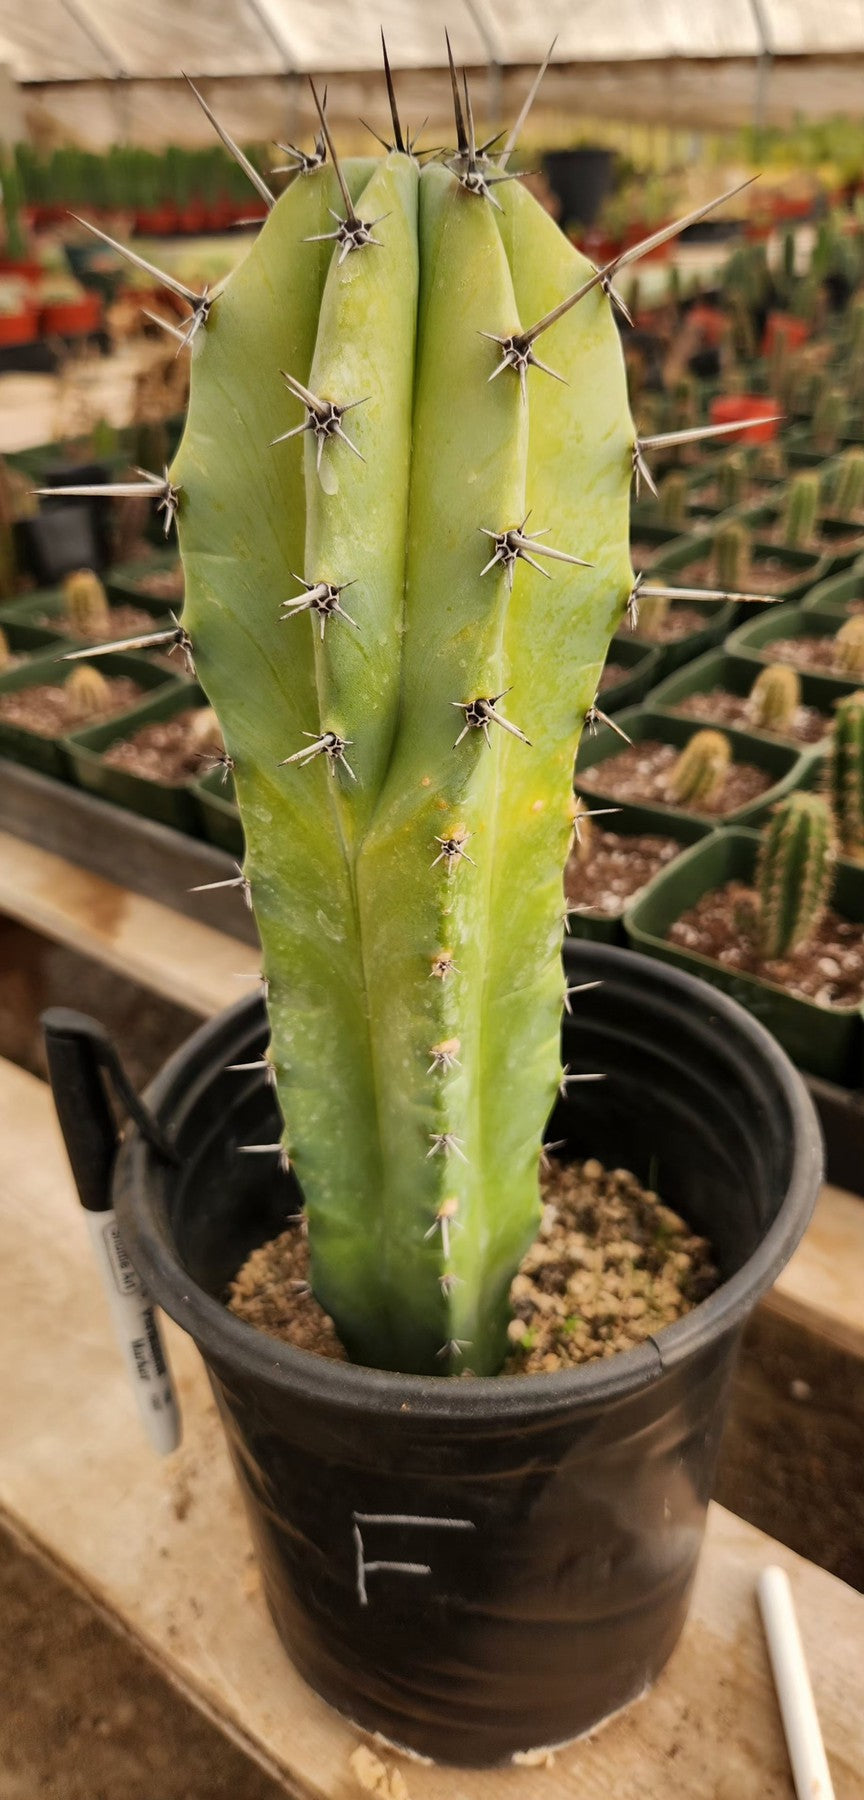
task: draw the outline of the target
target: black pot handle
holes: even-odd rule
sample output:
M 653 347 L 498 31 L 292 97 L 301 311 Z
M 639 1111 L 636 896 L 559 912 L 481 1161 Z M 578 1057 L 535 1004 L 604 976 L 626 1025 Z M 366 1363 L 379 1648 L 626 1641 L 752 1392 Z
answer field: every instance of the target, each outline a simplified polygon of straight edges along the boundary
M 162 1157 L 176 1164 L 180 1157 L 135 1093 L 110 1037 L 100 1023 L 72 1009 L 57 1007 L 46 1010 L 42 1017 L 50 1083 L 63 1137 L 81 1202 L 87 1210 L 100 1211 L 110 1204 L 110 1185 L 119 1136 L 106 1089 L 106 1080 L 146 1139 Z

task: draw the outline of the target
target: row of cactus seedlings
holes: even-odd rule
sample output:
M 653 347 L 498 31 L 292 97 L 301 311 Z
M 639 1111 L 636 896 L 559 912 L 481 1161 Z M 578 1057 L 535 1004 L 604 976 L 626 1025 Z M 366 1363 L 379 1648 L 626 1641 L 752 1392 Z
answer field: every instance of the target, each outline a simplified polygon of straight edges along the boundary
M 168 328 L 193 357 L 189 425 L 174 469 L 83 493 L 147 494 L 178 527 L 188 582 L 183 621 L 130 641 L 176 648 L 198 672 L 223 724 L 248 846 L 240 881 L 259 921 L 272 1037 L 263 1065 L 279 1096 L 288 1142 L 243 1147 L 294 1161 L 306 1195 L 314 1286 L 358 1360 L 433 1373 L 496 1371 L 506 1347 L 508 1280 L 537 1225 L 539 1139 L 553 1093 L 600 1075 L 555 1066 L 560 1013 L 561 878 L 569 833 L 581 824 L 570 790 L 579 729 L 602 721 L 595 690 L 614 625 L 654 599 L 762 597 L 653 586 L 631 572 L 626 554 L 629 482 L 654 488 L 652 459 L 737 426 L 636 435 L 628 414 L 613 310 L 627 314 L 614 283 L 620 270 L 714 208 L 705 206 L 596 269 L 577 257 L 508 169 L 521 119 L 504 143 L 477 144 L 468 85 L 450 61 L 457 148 L 423 168 L 402 129 L 384 51 L 394 139 L 374 168 L 340 164 L 315 87 L 321 133 L 313 155 L 292 151 L 295 180 L 278 203 L 252 168 L 246 170 L 271 214 L 249 259 L 226 290 L 194 292 L 107 238 L 189 304 L 187 324 Z M 301 352 L 283 378 L 301 422 L 270 430 L 278 467 L 248 434 L 252 417 L 278 418 L 254 358 L 288 335 L 287 315 Z M 290 571 L 279 533 L 293 546 L 296 589 L 267 615 L 248 568 Z M 400 612 L 382 619 L 381 571 L 396 557 Z M 413 452 L 393 411 L 414 391 Z M 559 512 L 526 519 L 527 487 Z M 280 746 L 280 719 L 290 717 L 304 741 Z M 255 527 L 236 528 L 245 504 Z M 411 535 L 422 513 L 429 537 Z

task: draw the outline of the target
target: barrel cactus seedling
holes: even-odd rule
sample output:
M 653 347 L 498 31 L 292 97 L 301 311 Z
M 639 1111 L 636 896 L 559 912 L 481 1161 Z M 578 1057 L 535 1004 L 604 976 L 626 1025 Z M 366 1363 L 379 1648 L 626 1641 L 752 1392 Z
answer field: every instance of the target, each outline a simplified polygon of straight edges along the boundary
M 506 1352 L 510 1277 L 537 1229 L 539 1140 L 555 1092 L 596 1075 L 560 1068 L 562 877 L 572 825 L 572 765 L 583 722 L 598 720 L 597 689 L 611 635 L 639 598 L 628 555 L 629 492 L 634 469 L 648 482 L 655 440 L 635 437 L 615 316 L 617 272 L 685 224 L 668 227 L 599 270 L 582 258 L 510 170 L 516 137 L 478 146 L 468 89 L 451 68 L 457 147 L 421 167 L 392 102 L 393 142 L 380 159 L 339 162 L 322 107 L 315 154 L 291 152 L 296 176 L 277 201 L 250 169 L 270 214 L 247 259 L 219 293 L 175 287 L 191 309 L 180 336 L 192 352 L 189 419 L 172 469 L 137 484 L 177 520 L 186 582 L 183 620 L 161 635 L 189 656 L 222 727 L 247 843 L 240 883 L 259 924 L 271 1036 L 263 1064 L 285 1119 L 281 1144 L 241 1146 L 294 1164 L 305 1196 L 314 1287 L 354 1360 L 412 1373 L 497 1372 Z
M 679 804 L 697 808 L 713 801 L 721 790 L 732 760 L 729 740 L 724 734 L 712 729 L 705 729 L 697 732 L 691 737 L 670 771 L 668 783 L 669 792 Z
M 773 664 L 763 669 L 755 680 L 749 696 L 748 709 L 753 726 L 774 733 L 783 733 L 791 728 L 801 701 L 801 682 L 797 671 L 789 664 Z
M 66 616 L 77 635 L 84 637 L 100 637 L 109 630 L 110 618 L 108 599 L 103 583 L 93 570 L 82 569 L 71 573 L 64 578 L 62 588 Z
M 841 626 L 835 635 L 834 663 L 836 668 L 844 673 L 854 677 L 864 674 L 864 616 L 856 615 Z
M 793 951 L 810 937 L 824 913 L 830 893 L 835 857 L 835 834 L 830 810 L 823 797 L 798 791 L 776 806 L 762 839 L 757 870 L 759 947 L 763 956 L 772 960 Z
M 65 684 L 65 695 L 69 718 L 80 724 L 110 709 L 110 686 L 104 675 L 98 670 L 87 664 L 83 664 L 71 672 Z
M 830 744 L 827 778 L 828 794 L 842 854 L 857 862 L 864 861 L 864 692 L 859 691 L 845 697 L 837 704 Z

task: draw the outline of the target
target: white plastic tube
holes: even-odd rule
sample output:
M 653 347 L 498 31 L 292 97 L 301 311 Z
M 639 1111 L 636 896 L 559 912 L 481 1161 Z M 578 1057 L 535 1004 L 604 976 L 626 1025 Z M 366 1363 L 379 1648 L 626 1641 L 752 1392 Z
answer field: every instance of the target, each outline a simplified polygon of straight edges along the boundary
M 760 1576 L 756 1587 L 798 1800 L 834 1800 L 834 1789 L 827 1761 L 788 1577 L 782 1567 L 769 1565 Z

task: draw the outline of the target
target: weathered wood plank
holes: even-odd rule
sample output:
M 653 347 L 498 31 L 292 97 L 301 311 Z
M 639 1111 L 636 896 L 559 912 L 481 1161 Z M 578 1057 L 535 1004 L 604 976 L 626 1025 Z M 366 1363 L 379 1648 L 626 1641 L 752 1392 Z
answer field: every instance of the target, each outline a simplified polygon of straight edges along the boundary
M 225 934 L 78 866 L 62 857 L 0 831 L 0 910 L 51 938 L 68 944 L 180 1005 L 207 1016 L 234 1002 L 243 993 L 243 981 L 235 978 L 236 973 L 248 971 L 251 986 L 258 968 L 257 952 Z
M 5 1064 L 0 1067 L 0 1192 L 5 1213 L 0 1271 L 0 1320 L 6 1368 L 15 1372 L 0 1388 L 0 1510 L 140 1641 L 162 1669 L 302 1800 L 350 1800 L 353 1789 L 348 1763 L 358 1735 L 307 1691 L 284 1657 L 263 1609 L 243 1516 L 202 1368 L 191 1344 L 173 1328 L 169 1337 L 185 1420 L 185 1441 L 175 1457 L 160 1462 L 143 1441 L 107 1322 L 47 1092 L 33 1077 Z M 754 1598 L 754 1578 L 767 1559 L 790 1569 L 839 1800 L 864 1800 L 864 1724 L 857 1677 L 864 1631 L 864 1598 L 715 1507 L 686 1637 L 651 1697 L 590 1741 L 557 1755 L 553 1767 L 466 1774 L 401 1764 L 411 1800 L 643 1800 L 791 1800 L 792 1791 Z

